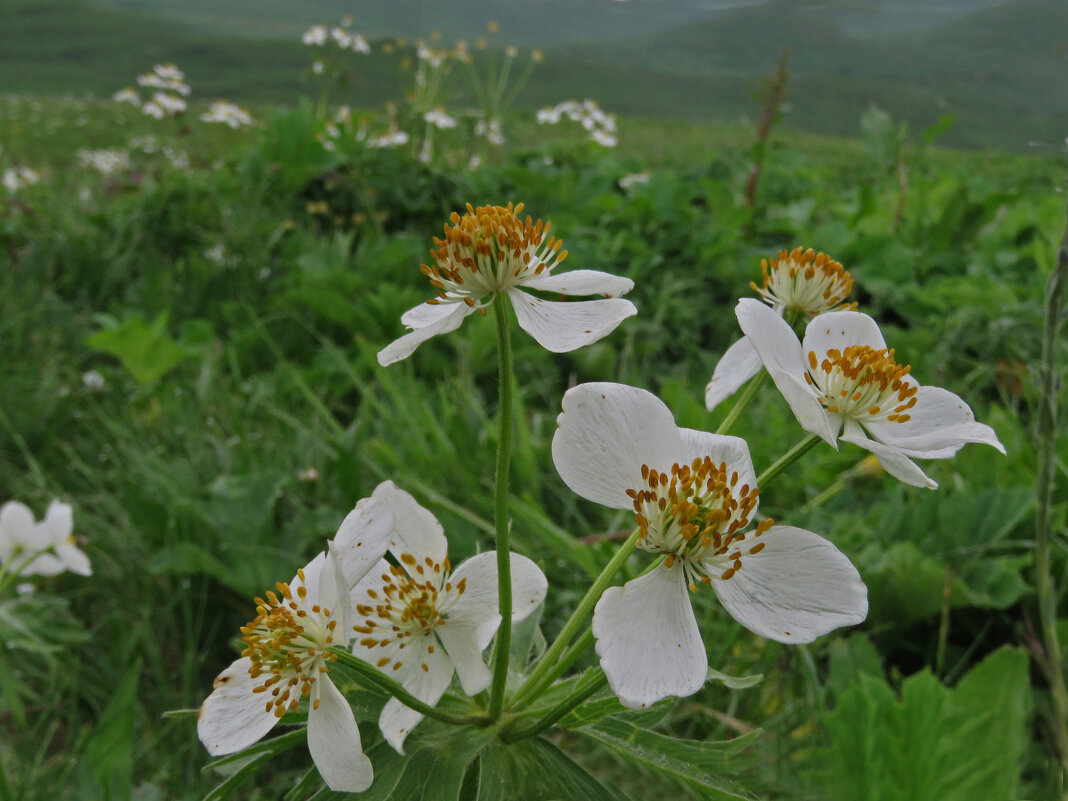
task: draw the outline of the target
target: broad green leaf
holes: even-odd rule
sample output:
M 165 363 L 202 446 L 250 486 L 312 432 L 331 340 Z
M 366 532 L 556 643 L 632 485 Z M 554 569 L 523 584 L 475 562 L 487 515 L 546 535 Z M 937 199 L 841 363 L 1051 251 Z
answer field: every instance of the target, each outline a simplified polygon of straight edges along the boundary
M 899 699 L 883 678 L 864 671 L 838 698 L 836 710 L 825 718 L 831 743 L 820 755 L 819 781 L 833 801 L 1000 801 L 1013 796 L 1018 782 L 1020 765 L 1027 739 L 1025 726 L 1029 709 L 1027 658 L 1024 651 L 1004 646 L 972 669 L 954 690 L 944 687 L 927 669 L 905 680 Z
M 148 326 L 139 317 L 131 317 L 120 323 L 108 318 L 100 318 L 110 325 L 87 338 L 86 345 L 119 358 L 123 366 L 142 385 L 150 384 L 168 373 L 191 354 L 180 346 L 166 332 L 168 314 L 164 311 Z
M 495 735 L 488 729 L 456 728 L 425 720 L 405 744 L 406 755 L 397 754 L 386 742 L 380 742 L 365 751 L 374 766 L 375 776 L 370 788 L 358 796 L 361 801 L 458 801 L 468 768 L 479 752 Z M 314 796 L 315 801 L 341 801 L 354 798 L 351 794 L 337 793 L 325 789 Z
M 477 801 L 618 801 L 625 801 L 626 797 L 616 790 L 602 784 L 549 741 L 541 738 L 532 738 L 510 745 L 494 742 L 481 752 L 477 766 L 478 775 Z
M 657 733 L 616 717 L 608 717 L 592 725 L 580 729 L 579 733 L 607 747 L 627 760 L 643 769 L 688 788 L 703 799 L 742 799 L 751 797 L 732 778 L 748 766 L 750 759 L 742 753 L 760 734 L 755 732 L 731 740 L 721 741 L 692 741 Z

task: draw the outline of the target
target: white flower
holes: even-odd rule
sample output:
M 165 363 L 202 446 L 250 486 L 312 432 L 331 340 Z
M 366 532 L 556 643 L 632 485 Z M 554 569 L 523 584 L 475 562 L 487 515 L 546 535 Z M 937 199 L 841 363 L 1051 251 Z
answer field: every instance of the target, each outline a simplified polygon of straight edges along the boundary
M 254 119 L 242 108 L 226 101 L 220 100 L 213 102 L 208 112 L 200 116 L 200 120 L 207 122 L 215 122 L 225 124 L 234 129 L 244 126 L 254 126 Z
M 325 69 L 325 63 L 319 60 L 315 60 L 312 65 L 312 70 L 314 74 L 322 74 Z
M 389 550 L 398 562 L 397 566 L 382 560 L 352 592 L 357 618 L 354 654 L 396 679 L 417 698 L 431 705 L 436 704 L 450 683 L 455 670 L 465 694 L 472 696 L 488 687 L 493 676 L 481 657 L 502 622 L 498 609 L 496 552 L 487 552 L 468 559 L 451 572 L 445 535 L 438 520 L 404 491 L 387 481 L 377 487 L 372 497 L 385 503 L 392 512 L 394 527 Z M 525 556 L 510 554 L 514 622 L 525 618 L 544 600 L 547 583 L 542 571 Z M 381 711 L 380 728 L 387 742 L 402 754 L 405 737 L 424 716 L 392 698 Z
M 824 253 L 798 247 L 792 251 L 782 250 L 773 258 L 760 260 L 764 283 L 760 286 L 751 281 L 751 286 L 771 308 L 781 316 L 786 313 L 796 314 L 807 320 L 828 311 L 855 309 L 857 304 L 845 302 L 853 287 L 853 279 L 840 263 L 831 259 Z M 716 366 L 705 392 L 706 407 L 710 411 L 759 372 L 762 366 L 760 359 L 747 338 L 743 337 L 727 349 Z
M 346 646 L 351 635 L 352 611 L 349 589 L 357 584 L 378 562 L 388 546 L 393 523 L 390 511 L 379 501 L 365 498 L 347 515 L 327 552 L 318 554 L 289 584 L 277 584 L 277 591 L 257 599 L 257 617 L 242 629 L 247 649 L 215 679 L 214 690 L 202 704 L 198 722 L 198 737 L 212 756 L 241 751 L 264 737 L 287 711 L 295 711 L 302 697 L 309 696 L 307 736 L 310 754 L 322 778 L 333 791 L 360 792 L 370 786 L 373 776 L 372 764 L 362 752 L 360 735 L 350 704 L 329 678 L 329 664 L 337 658 L 328 651 L 333 646 Z
M 339 48 L 344 49 L 348 48 L 351 42 L 351 37 L 348 31 L 343 28 L 335 26 L 330 32 L 330 37 L 335 41 Z
M 106 387 L 106 382 L 102 374 L 94 369 L 84 373 L 82 377 L 83 384 L 86 389 L 92 392 L 102 392 Z
M 352 33 L 350 41 L 350 49 L 357 53 L 366 54 L 370 54 L 371 50 L 370 46 L 366 39 L 359 33 Z
M 807 530 L 765 522 L 745 531 L 757 508 L 756 475 L 744 440 L 676 427 L 670 410 L 652 394 L 637 388 L 612 383 L 587 383 L 567 391 L 552 446 L 553 460 L 564 482 L 580 496 L 616 509 L 634 509 L 642 548 L 667 558 L 646 575 L 605 591 L 595 609 L 593 623 L 597 652 L 610 685 L 625 707 L 642 708 L 668 696 L 687 696 L 701 688 L 707 675 L 707 658 L 688 595 L 709 584 L 730 616 L 756 634 L 785 643 L 806 643 L 836 628 L 861 622 L 867 614 L 867 591 L 853 565 L 832 543 Z
M 142 102 L 139 95 L 136 90 L 128 87 L 113 94 L 112 99 L 113 101 L 121 103 L 128 103 L 138 107 Z
M 431 124 L 440 129 L 450 129 L 456 127 L 457 123 L 456 119 L 447 114 L 444 109 L 439 108 L 428 111 L 424 115 L 424 119 L 427 123 Z
M 409 139 L 409 135 L 404 131 L 396 129 L 392 129 L 379 136 L 370 138 L 367 143 L 369 147 L 378 148 L 382 148 L 402 146 L 408 143 Z
M 753 299 L 742 299 L 735 310 L 742 329 L 804 429 L 821 437 L 835 448 L 840 437 L 873 453 L 886 471 L 906 484 L 934 489 L 938 485 L 915 464 L 911 458 L 949 459 L 968 442 L 984 443 L 1006 452 L 991 427 L 977 422 L 971 410 L 959 396 L 941 388 L 920 386 L 910 374 L 910 367 L 897 364 L 872 317 L 855 311 L 837 311 L 816 316 L 807 326 L 803 342 L 799 342 L 791 327 L 769 307 Z
M 311 46 L 320 46 L 325 45 L 329 37 L 329 32 L 325 26 L 317 24 L 308 29 L 302 36 L 302 40 L 303 44 Z
M 596 129 L 591 132 L 591 139 L 596 143 L 604 147 L 615 147 L 618 143 L 618 138 L 613 134 L 607 131 L 600 129 Z
M 501 121 L 498 117 L 487 119 L 480 119 L 476 122 L 475 131 L 475 135 L 484 137 L 492 144 L 496 146 L 503 145 L 507 140 L 503 133 Z
M 645 184 L 649 182 L 652 175 L 648 172 L 641 172 L 639 173 L 632 173 L 622 176 L 617 182 L 620 187 L 625 190 L 640 184 Z
M 124 150 L 99 150 L 95 151 L 84 149 L 78 149 L 77 155 L 79 162 L 82 166 L 90 166 L 105 176 L 112 175 L 113 173 L 130 169 L 131 165 L 128 152 Z
M 17 567 L 21 576 L 39 575 L 52 576 L 68 570 L 86 577 L 92 573 L 89 559 L 75 543 L 73 535 L 72 509 L 70 505 L 54 500 L 50 505 L 43 520 L 38 524 L 29 508 L 17 501 L 9 502 L 0 507 L 0 564 Z
M 4 170 L 0 183 L 12 194 L 23 188 L 36 184 L 40 181 L 40 175 L 35 171 L 26 167 L 13 167 Z
M 424 340 L 457 329 L 466 316 L 490 304 L 485 297 L 507 292 L 521 328 L 551 352 L 567 352 L 601 339 L 637 311 L 631 302 L 618 297 L 632 290 L 632 280 L 595 270 L 577 270 L 553 276 L 552 271 L 568 255 L 560 240 L 550 234 L 551 223 L 519 218 L 524 205 L 473 208 L 469 203 L 466 215 L 452 214 L 451 225 L 445 226 L 443 239 L 434 238 L 433 265 L 419 267 L 438 290 L 438 296 L 406 312 L 400 320 L 410 331 L 378 353 L 379 364 L 388 365 L 408 357 Z M 577 302 L 545 301 L 525 293 L 522 288 L 567 295 L 604 294 L 605 299 Z

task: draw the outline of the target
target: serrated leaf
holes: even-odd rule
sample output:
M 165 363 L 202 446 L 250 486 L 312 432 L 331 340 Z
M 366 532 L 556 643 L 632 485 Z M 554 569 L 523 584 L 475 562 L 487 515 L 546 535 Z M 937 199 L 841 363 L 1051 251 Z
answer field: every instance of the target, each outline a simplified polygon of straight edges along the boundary
M 533 738 L 510 745 L 495 742 L 484 749 L 479 757 L 477 801 L 570 801 L 580 799 L 584 801 L 625 801 L 626 797 L 614 789 L 603 785 L 549 741 L 541 738 Z
M 655 732 L 616 717 L 609 717 L 582 729 L 579 733 L 609 748 L 630 762 L 693 790 L 703 799 L 744 799 L 752 797 L 730 777 L 747 768 L 749 760 L 741 754 L 759 735 L 759 730 L 727 741 L 694 741 L 677 738 Z
M 999 801 L 1012 797 L 1017 786 L 1020 763 L 1027 740 L 1025 726 L 1029 703 L 1026 654 L 1021 650 L 1005 646 L 982 661 L 953 689 L 945 688 L 927 669 L 903 682 L 900 700 L 882 677 L 864 673 L 839 696 L 836 710 L 825 718 L 831 745 L 821 753 L 820 777 L 833 801 Z

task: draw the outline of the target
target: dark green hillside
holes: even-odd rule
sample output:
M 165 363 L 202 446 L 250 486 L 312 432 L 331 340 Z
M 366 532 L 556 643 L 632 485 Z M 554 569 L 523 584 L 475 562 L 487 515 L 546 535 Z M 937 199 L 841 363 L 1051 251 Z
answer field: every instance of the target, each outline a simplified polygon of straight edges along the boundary
M 947 112 L 955 115 L 958 123 L 946 140 L 964 146 L 999 146 L 1021 151 L 1033 140 L 1061 141 L 1068 117 L 1068 95 L 1063 88 L 1068 77 L 1068 5 L 1047 0 L 1019 0 L 983 10 L 936 29 L 873 39 L 848 36 L 821 5 L 784 1 L 743 9 L 728 18 L 643 38 L 565 51 L 567 56 L 628 65 L 630 70 L 660 73 L 666 83 L 671 75 L 704 75 L 726 83 L 708 114 L 729 115 L 752 106 L 736 106 L 732 86 L 739 76 L 751 83 L 759 75 L 771 71 L 781 50 L 791 48 L 791 113 L 786 123 L 807 130 L 835 133 L 855 133 L 858 117 L 873 102 L 922 129 Z

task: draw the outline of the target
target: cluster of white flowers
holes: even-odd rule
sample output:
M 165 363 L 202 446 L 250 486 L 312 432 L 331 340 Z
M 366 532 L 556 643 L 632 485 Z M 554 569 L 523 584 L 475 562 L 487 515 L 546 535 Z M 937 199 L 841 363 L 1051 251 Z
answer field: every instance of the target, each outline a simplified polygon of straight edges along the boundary
M 817 533 L 759 515 L 761 488 L 786 462 L 781 460 L 758 477 L 745 439 L 679 427 L 667 405 L 644 389 L 618 383 L 581 383 L 564 393 L 551 455 L 562 481 L 583 499 L 633 513 L 635 530 L 626 548 L 641 548 L 657 559 L 644 574 L 604 591 L 621 562 L 612 560 L 579 606 L 592 620 L 592 636 L 604 677 L 623 706 L 640 710 L 668 697 L 693 695 L 706 683 L 710 665 L 690 598 L 707 586 L 732 619 L 759 636 L 784 643 L 806 644 L 840 627 L 860 624 L 868 614 L 868 589 L 847 555 Z M 327 675 L 339 647 L 400 683 L 378 717 L 383 738 L 400 753 L 412 728 L 440 700 L 455 674 L 470 697 L 492 685 L 489 720 L 501 711 L 492 700 L 505 685 L 507 660 L 495 660 L 496 678 L 482 656 L 510 609 L 498 609 L 497 553 L 480 553 L 452 571 L 441 526 L 431 513 L 387 480 L 349 514 L 327 550 L 257 604 L 257 617 L 242 629 L 247 649 L 220 677 L 200 712 L 199 737 L 213 755 L 248 748 L 308 696 L 308 744 L 319 773 L 332 790 L 362 791 L 371 785 L 374 770 L 362 750 L 352 708 Z M 985 443 L 1005 452 L 992 429 L 977 422 L 964 401 L 945 390 L 919 385 L 886 345 L 874 321 L 847 302 L 853 279 L 826 255 L 797 249 L 764 263 L 760 300 L 742 299 L 735 309 L 745 340 L 730 347 L 708 389 L 709 404 L 728 395 L 756 371 L 766 370 L 805 429 L 837 448 L 839 438 L 869 450 L 890 474 L 909 485 L 935 487 L 912 458 L 949 459 L 967 443 Z M 521 217 L 523 206 L 510 204 L 454 212 L 422 269 L 437 296 L 401 315 L 408 332 L 378 353 L 382 366 L 408 358 L 425 340 L 457 329 L 468 316 L 493 304 L 507 326 L 510 306 L 520 327 L 550 352 L 567 352 L 598 341 L 637 311 L 623 296 L 634 287 L 630 279 L 590 269 L 553 273 L 568 255 L 546 222 Z M 512 621 L 523 619 L 545 599 L 547 581 L 526 557 L 501 553 L 501 567 L 511 564 Z M 569 639 L 560 637 L 514 697 L 548 679 Z M 530 292 L 604 297 L 586 301 L 545 301 Z M 810 318 L 802 343 L 784 318 Z
M 329 27 L 321 24 L 312 25 L 301 37 L 303 44 L 314 47 L 323 47 L 332 42 L 339 50 L 349 50 L 363 54 L 370 54 L 371 50 L 369 43 L 360 33 L 350 30 L 353 21 L 351 17 L 345 17 L 340 26 Z
M 98 150 L 78 149 L 77 154 L 79 164 L 84 167 L 91 167 L 103 175 L 109 176 L 119 172 L 128 171 L 131 167 L 129 153 L 125 150 L 108 149 Z
M 630 173 L 619 178 L 617 182 L 620 188 L 627 190 L 635 186 L 646 184 L 651 180 L 651 174 L 648 172 L 640 172 L 638 173 Z
M 197 734 L 210 753 L 218 755 L 241 751 L 266 735 L 286 712 L 296 710 L 302 697 L 309 697 L 307 738 L 312 758 L 325 783 L 334 791 L 360 792 L 370 787 L 374 770 L 363 751 L 352 708 L 330 679 L 329 667 L 338 657 L 330 648 L 346 648 L 359 658 L 384 670 L 420 701 L 434 706 L 456 675 L 464 692 L 472 696 L 488 688 L 492 676 L 482 657 L 499 626 L 496 552 L 484 552 L 453 568 L 448 560 L 446 536 L 435 516 L 388 480 L 359 502 L 342 523 L 334 539 L 288 583 L 256 600 L 257 616 L 242 628 L 246 650 L 215 680 L 215 689 L 202 704 Z M 525 618 L 543 602 L 548 584 L 540 569 L 526 557 L 511 553 L 513 622 Z M 378 724 L 386 741 L 401 754 L 406 737 L 424 716 L 392 698 L 381 711 Z
M 227 125 L 233 129 L 254 125 L 255 121 L 247 111 L 236 105 L 223 100 L 213 102 L 208 112 L 201 115 L 201 121 L 212 123 L 219 123 Z
M 424 113 L 423 117 L 425 122 L 439 129 L 444 130 L 455 128 L 458 124 L 456 119 L 448 114 L 444 109 L 439 107 L 431 110 Z
M 73 536 L 73 518 L 71 505 L 53 500 L 43 521 L 37 522 L 31 510 L 21 502 L 11 501 L 0 507 L 0 575 L 11 573 L 24 577 L 36 575 L 53 576 L 67 571 L 86 576 L 92 573 L 89 559 L 77 545 Z
M 185 81 L 185 74 L 173 64 L 156 64 L 151 71 L 138 76 L 136 80 L 138 85 L 144 88 L 155 90 L 149 100 L 144 102 L 138 92 L 130 86 L 115 93 L 112 98 L 115 102 L 126 103 L 140 107 L 143 113 L 158 119 L 183 113 L 187 107 L 186 99 L 192 91 Z
M 573 100 L 564 101 L 553 107 L 543 108 L 537 112 L 537 123 L 555 125 L 565 118 L 578 123 L 587 131 L 594 142 L 605 147 L 615 147 L 618 143 L 616 116 L 603 111 L 593 99 L 587 99 L 581 102 Z
M 0 178 L 0 182 L 10 194 L 14 194 L 21 189 L 39 183 L 41 175 L 31 168 L 20 166 L 16 167 L 6 168 Z

